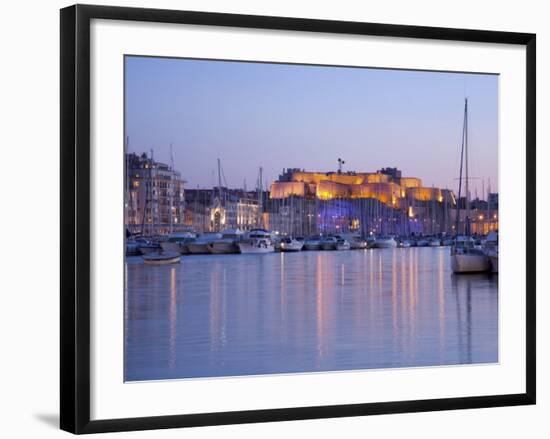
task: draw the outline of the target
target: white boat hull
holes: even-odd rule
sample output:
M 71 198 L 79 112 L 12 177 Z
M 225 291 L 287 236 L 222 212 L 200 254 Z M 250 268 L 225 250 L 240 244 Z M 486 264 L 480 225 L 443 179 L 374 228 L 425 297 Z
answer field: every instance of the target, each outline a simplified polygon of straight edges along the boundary
M 488 257 L 482 254 L 472 253 L 466 253 L 460 254 L 454 253 L 456 254 L 451 254 L 451 268 L 454 273 L 471 273 L 488 272 L 490 269 L 490 261 Z
M 346 250 L 350 250 L 351 248 L 351 247 L 350 243 L 343 243 L 341 244 L 336 244 L 336 250 L 341 251 Z
M 142 256 L 145 264 L 152 265 L 163 265 L 170 264 L 179 263 L 181 257 L 179 252 L 166 252 L 162 253 L 150 253 Z
M 397 244 L 395 240 L 391 239 L 392 240 L 385 240 L 375 241 L 373 245 L 373 248 L 396 248 L 397 246 Z
M 367 247 L 367 242 L 365 241 L 353 241 L 350 243 L 350 247 L 352 250 L 361 249 L 366 249 Z
M 280 248 L 280 251 L 285 252 L 296 252 L 301 251 L 304 245 L 303 243 L 294 243 L 290 244 L 286 243 L 283 243 Z
M 232 254 L 239 253 L 239 248 L 236 242 L 232 241 L 227 241 L 225 242 L 222 241 L 218 242 L 214 242 L 207 245 L 208 251 L 212 254 Z

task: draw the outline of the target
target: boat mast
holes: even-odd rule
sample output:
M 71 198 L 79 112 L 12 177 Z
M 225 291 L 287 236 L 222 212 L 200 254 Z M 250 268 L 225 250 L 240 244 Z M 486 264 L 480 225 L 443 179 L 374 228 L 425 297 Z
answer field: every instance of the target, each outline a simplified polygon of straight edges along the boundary
M 151 205 L 151 222 L 149 228 L 149 235 L 152 236 L 156 222 L 154 204 L 155 206 L 154 200 L 155 190 L 154 192 L 153 170 L 154 154 L 153 149 L 150 150 L 151 154 L 149 172 L 150 183 Z
M 141 236 L 143 236 L 145 231 L 145 224 L 147 216 L 147 208 L 149 204 L 149 193 L 150 189 L 149 187 L 150 181 L 147 181 L 147 179 L 145 176 L 145 171 L 143 174 L 143 179 L 145 183 L 145 199 L 142 216 L 141 227 Z M 150 175 L 149 164 L 146 164 L 146 169 L 148 169 Z M 147 159 L 146 154 L 144 154 L 145 156 L 146 161 Z
M 492 219 L 490 213 L 490 196 L 491 188 L 490 179 L 489 177 L 488 185 L 487 194 L 486 192 L 487 200 L 487 216 L 488 232 L 486 233 L 490 233 L 491 231 L 491 223 Z
M 215 225 L 218 230 L 216 231 L 221 231 L 221 209 L 225 204 L 222 199 L 222 189 L 221 168 L 221 162 L 220 158 L 217 159 L 218 181 L 218 187 L 219 205 L 220 209 L 219 216 L 219 220 L 220 220 L 219 224 L 215 224 Z
M 217 159 L 218 175 L 218 188 L 220 203 L 221 205 L 222 199 L 222 192 L 221 169 L 221 162 L 219 158 Z
M 431 206 L 432 210 L 430 217 L 430 221 L 432 224 L 432 235 L 435 235 L 435 198 L 433 195 L 435 193 L 435 189 L 433 184 L 432 182 L 432 202 L 429 204 L 433 205 Z
M 465 100 L 465 122 L 464 120 L 465 128 L 465 180 L 466 202 L 466 235 L 470 237 L 470 203 L 469 180 L 468 152 L 468 125 L 467 102 L 467 97 Z
M 259 172 L 259 180 L 258 201 L 258 227 L 261 227 L 262 210 L 263 210 L 262 206 L 263 200 L 263 169 L 260 165 Z
M 170 152 L 171 166 L 170 183 L 169 194 L 170 192 L 169 219 L 169 231 L 171 235 L 173 232 L 173 204 L 174 182 L 174 178 L 173 180 L 174 172 L 174 168 L 173 149 L 173 145 L 174 144 L 170 143 Z
M 463 123 L 462 139 L 461 150 L 460 167 L 459 176 L 459 187 L 457 203 L 456 224 L 455 228 L 456 230 L 457 237 L 459 233 L 460 215 L 460 205 L 462 186 L 462 179 L 464 155 L 465 142 L 466 134 L 467 106 L 467 98 L 465 98 L 464 114 Z

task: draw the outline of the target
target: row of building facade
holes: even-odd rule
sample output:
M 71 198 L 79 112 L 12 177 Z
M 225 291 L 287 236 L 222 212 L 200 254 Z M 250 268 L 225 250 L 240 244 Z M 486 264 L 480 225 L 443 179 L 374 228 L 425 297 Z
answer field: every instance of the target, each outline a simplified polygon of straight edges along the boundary
M 174 232 L 192 231 L 202 233 L 222 230 L 228 228 L 238 228 L 245 231 L 262 225 L 257 193 L 241 190 L 230 190 L 226 188 L 200 189 L 184 189 L 185 182 L 180 173 L 166 164 L 155 161 L 145 153 L 139 155 L 132 153 L 126 155 L 125 222 L 129 233 L 143 235 L 162 235 Z
M 466 219 L 467 203 L 465 198 L 458 200 L 453 192 L 447 188 L 424 187 L 420 178 L 403 176 L 397 168 L 386 168 L 373 172 L 308 172 L 302 169 L 286 168 L 276 181 L 272 182 L 269 189 L 250 191 L 220 187 L 209 189 L 184 189 L 185 182 L 179 172 L 164 164 L 156 162 L 146 155 L 127 154 L 126 223 L 128 230 L 133 234 L 155 235 L 181 231 L 209 232 L 232 228 L 247 230 L 258 227 L 296 236 L 354 232 L 364 236 L 385 234 L 414 235 L 455 234 L 457 225 L 461 234 L 468 225 L 474 234 L 484 234 L 498 229 L 498 194 L 489 194 L 486 200 L 473 200 L 470 204 L 470 216 Z M 457 211 L 461 211 L 457 223 Z

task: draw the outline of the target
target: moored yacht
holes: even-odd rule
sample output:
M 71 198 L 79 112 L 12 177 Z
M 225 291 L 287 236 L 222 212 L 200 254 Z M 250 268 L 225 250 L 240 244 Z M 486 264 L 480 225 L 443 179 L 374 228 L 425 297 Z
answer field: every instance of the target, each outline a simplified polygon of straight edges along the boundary
M 336 250 L 336 245 L 337 241 L 336 237 L 332 236 L 326 236 L 328 237 L 324 237 L 321 241 L 321 246 L 323 250 Z
M 340 236 L 336 236 L 336 240 L 335 249 L 339 251 L 346 250 L 350 250 L 351 246 L 350 242 Z
M 279 244 L 280 251 L 285 252 L 294 252 L 301 251 L 304 245 L 304 241 L 298 241 L 298 240 L 291 237 L 285 237 L 280 240 L 280 246 Z
M 389 236 L 380 236 L 375 238 L 377 239 L 374 241 L 373 248 L 395 248 L 397 247 L 397 243 L 393 237 Z
M 242 231 L 238 229 L 227 229 L 221 232 L 221 238 L 208 243 L 207 244 L 207 248 L 210 253 L 215 254 L 230 254 L 239 253 L 239 248 L 238 243 L 241 239 L 243 235 Z
M 270 253 L 275 251 L 274 244 L 272 240 L 270 232 L 266 230 L 262 229 L 252 229 L 245 238 L 238 242 L 238 246 L 241 253 L 246 254 L 253 254 Z
M 222 235 L 219 233 L 206 233 L 201 235 L 193 241 L 188 243 L 187 246 L 189 253 L 194 254 L 206 254 L 210 253 L 207 245 L 217 240 L 221 239 Z
M 411 247 L 411 243 L 410 241 L 405 239 L 401 239 L 398 243 L 398 247 L 401 248 L 407 248 Z
M 366 249 L 368 245 L 366 240 L 364 240 L 360 237 L 359 236 L 355 236 L 350 239 L 349 238 L 350 247 L 352 250 L 361 249 Z

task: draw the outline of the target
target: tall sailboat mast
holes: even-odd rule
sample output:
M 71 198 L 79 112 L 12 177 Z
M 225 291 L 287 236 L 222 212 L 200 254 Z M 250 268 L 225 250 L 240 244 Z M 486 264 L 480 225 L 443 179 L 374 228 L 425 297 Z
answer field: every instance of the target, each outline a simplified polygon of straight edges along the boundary
M 217 160 L 218 178 L 218 188 L 220 204 L 222 203 L 222 189 L 221 170 L 221 162 L 219 158 Z
M 487 211 L 486 215 L 488 227 L 488 229 L 487 233 L 491 232 L 491 222 L 493 218 L 491 218 L 490 211 L 490 199 L 491 187 L 490 178 L 489 177 L 487 192 L 486 194 L 487 198 Z
M 170 196 L 169 215 L 169 229 L 170 235 L 173 231 L 173 205 L 174 183 L 174 174 L 173 176 L 174 168 L 173 149 L 173 145 L 174 144 L 170 143 L 170 154 L 171 164 L 170 185 L 169 192 Z
M 263 169 L 261 166 L 259 169 L 259 176 L 258 197 L 258 227 L 261 227 L 262 210 L 263 210 L 262 204 L 263 202 Z
M 150 150 L 151 154 L 149 172 L 150 187 L 151 201 L 151 221 L 149 227 L 149 235 L 152 236 L 154 231 L 154 227 L 156 223 L 155 210 L 155 196 L 153 170 L 154 157 L 154 153 L 153 149 Z
M 470 202 L 469 179 L 468 151 L 468 102 L 466 97 L 465 100 L 465 121 L 464 119 L 465 141 L 464 143 L 465 147 L 465 180 L 466 202 L 466 219 L 465 217 L 466 225 L 466 235 L 469 236 L 470 234 Z
M 462 177 L 463 171 L 464 153 L 466 141 L 467 133 L 467 98 L 465 98 L 464 114 L 463 125 L 462 137 L 461 152 L 460 164 L 459 179 L 459 186 L 457 204 L 456 223 L 455 230 L 457 236 L 459 234 L 460 216 L 460 203 L 462 191 Z M 468 191 L 468 186 L 466 183 L 466 191 Z M 467 208 L 469 208 L 469 203 L 467 202 L 465 203 L 468 204 Z

